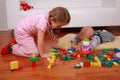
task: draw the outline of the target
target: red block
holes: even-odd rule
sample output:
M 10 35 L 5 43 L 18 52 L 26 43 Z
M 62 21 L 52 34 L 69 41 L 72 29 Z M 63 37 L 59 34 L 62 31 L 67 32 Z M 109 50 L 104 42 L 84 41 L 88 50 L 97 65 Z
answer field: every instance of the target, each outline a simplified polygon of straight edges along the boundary
M 72 57 L 73 58 L 77 58 L 77 54 L 74 54 L 73 52 Z
M 113 53 L 111 52 L 107 52 L 107 54 L 111 59 L 113 57 Z
M 85 67 L 89 67 L 90 65 L 90 63 L 89 62 L 85 62 L 84 65 Z
M 36 67 L 36 62 L 32 62 L 32 68 Z

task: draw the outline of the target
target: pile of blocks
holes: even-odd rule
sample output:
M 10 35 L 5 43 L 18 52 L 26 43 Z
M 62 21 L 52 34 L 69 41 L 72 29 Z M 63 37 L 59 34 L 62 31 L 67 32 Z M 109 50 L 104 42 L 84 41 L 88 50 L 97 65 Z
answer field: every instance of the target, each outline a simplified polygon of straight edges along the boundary
M 83 54 L 79 51 L 75 48 L 77 47 L 70 48 L 66 50 L 64 49 L 52 47 L 50 53 L 54 54 L 55 59 L 54 60 L 57 58 L 60 60 L 66 61 L 67 60 L 74 60 L 78 58 L 88 60 L 86 61 L 82 60 L 80 63 L 75 65 L 74 68 L 88 67 L 92 66 L 105 67 L 112 67 L 113 65 L 115 66 L 119 66 L 120 64 L 120 57 L 119 57 L 115 54 L 120 54 L 120 50 L 117 48 L 111 49 L 113 48 L 106 48 L 102 49 L 102 53 L 99 53 L 95 55 L 93 54 L 88 54 L 90 55 Z

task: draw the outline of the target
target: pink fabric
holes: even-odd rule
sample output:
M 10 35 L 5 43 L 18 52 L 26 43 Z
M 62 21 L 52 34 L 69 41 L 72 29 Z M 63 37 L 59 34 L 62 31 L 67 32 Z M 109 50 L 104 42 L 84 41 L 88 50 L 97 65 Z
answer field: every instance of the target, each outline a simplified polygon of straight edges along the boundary
M 15 33 L 14 31 L 16 42 L 17 40 L 17 44 L 16 44 L 12 46 L 13 54 L 26 57 L 30 57 L 32 52 L 34 52 L 37 57 L 39 55 L 38 51 L 37 46 L 34 40 L 35 35 L 37 35 L 37 33 L 38 29 L 43 30 L 41 31 L 45 32 L 47 28 L 48 19 L 48 15 L 46 14 L 42 14 L 40 15 L 35 15 L 27 17 L 20 22 L 15 29 Z

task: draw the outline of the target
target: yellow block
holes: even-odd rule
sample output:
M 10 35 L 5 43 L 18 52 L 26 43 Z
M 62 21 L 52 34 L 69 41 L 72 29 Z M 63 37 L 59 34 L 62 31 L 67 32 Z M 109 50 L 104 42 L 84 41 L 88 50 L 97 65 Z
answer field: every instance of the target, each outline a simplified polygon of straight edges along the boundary
M 32 52 L 32 58 L 35 58 L 35 54 L 36 53 Z
M 116 62 L 113 62 L 113 65 L 118 66 L 120 65 Z
M 14 69 L 18 69 L 18 61 L 11 61 L 10 64 L 10 69 L 13 70 Z

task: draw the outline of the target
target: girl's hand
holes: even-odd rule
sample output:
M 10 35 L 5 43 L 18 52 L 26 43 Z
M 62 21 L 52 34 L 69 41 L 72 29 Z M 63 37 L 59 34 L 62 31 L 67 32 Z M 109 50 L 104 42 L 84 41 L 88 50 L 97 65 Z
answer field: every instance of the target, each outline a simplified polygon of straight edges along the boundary
M 46 58 L 52 57 L 52 55 L 48 53 L 45 53 L 41 55 L 41 57 Z

